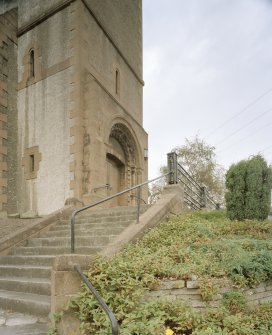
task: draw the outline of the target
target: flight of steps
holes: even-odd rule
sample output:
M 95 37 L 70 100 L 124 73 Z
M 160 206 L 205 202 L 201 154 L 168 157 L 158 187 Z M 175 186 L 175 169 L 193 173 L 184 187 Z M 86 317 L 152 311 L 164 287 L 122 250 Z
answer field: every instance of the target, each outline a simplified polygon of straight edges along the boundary
M 0 308 L 33 315 L 43 318 L 47 317 L 50 311 L 51 269 L 55 255 L 65 254 L 70 253 L 70 224 L 69 220 L 63 220 L 55 224 L 50 230 L 39 237 L 29 240 L 26 246 L 16 248 L 11 256 L 0 256 Z M 128 226 L 136 222 L 136 208 L 123 206 L 109 209 L 99 209 L 81 213 L 76 219 L 75 230 L 75 253 L 88 255 L 96 253 L 102 249 Z M 146 210 L 148 206 L 142 206 L 141 212 Z

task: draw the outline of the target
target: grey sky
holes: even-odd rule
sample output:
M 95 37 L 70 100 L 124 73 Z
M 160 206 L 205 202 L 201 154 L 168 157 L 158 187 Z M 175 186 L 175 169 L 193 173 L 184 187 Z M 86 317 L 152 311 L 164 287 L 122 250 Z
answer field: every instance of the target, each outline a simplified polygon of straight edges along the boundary
M 193 138 L 197 133 L 217 149 L 218 161 L 227 168 L 232 163 L 264 150 L 263 155 L 270 163 L 272 159 L 272 65 L 272 0 L 143 0 L 144 40 L 144 125 L 149 135 L 149 160 L 150 178 L 159 175 L 159 166 L 166 164 L 166 153 L 174 147 L 184 143 L 184 138 Z M 271 89 L 271 91 L 243 111 L 246 106 Z

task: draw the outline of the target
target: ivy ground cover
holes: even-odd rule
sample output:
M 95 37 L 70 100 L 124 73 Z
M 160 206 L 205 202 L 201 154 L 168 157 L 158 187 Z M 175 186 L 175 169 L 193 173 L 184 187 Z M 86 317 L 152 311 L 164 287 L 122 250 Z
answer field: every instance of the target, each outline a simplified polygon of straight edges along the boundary
M 189 279 L 193 276 L 203 279 L 203 285 L 201 289 L 203 296 L 207 300 L 211 299 L 214 293 L 212 282 L 215 278 L 229 278 L 236 287 L 253 286 L 272 278 L 272 223 L 268 221 L 230 221 L 222 211 L 200 212 L 172 217 L 156 228 L 150 231 L 138 243 L 128 245 L 125 250 L 113 259 L 109 260 L 100 256 L 97 257 L 88 273 L 90 280 L 101 294 L 116 316 L 119 322 L 121 335 L 163 335 L 167 334 L 220 335 L 226 334 L 247 335 L 255 334 L 264 335 L 272 334 L 272 303 L 253 309 L 248 306 L 242 294 L 236 291 L 230 292 L 223 298 L 221 307 L 217 309 L 210 309 L 208 300 L 207 307 L 202 313 L 195 312 L 183 303 L 179 301 L 169 301 L 155 298 L 143 301 L 143 294 L 152 288 L 161 279 Z M 84 285 L 77 298 L 72 301 L 70 306 L 78 316 L 81 322 L 81 330 L 83 334 L 97 334 L 102 335 L 111 334 L 108 322 L 104 314 Z

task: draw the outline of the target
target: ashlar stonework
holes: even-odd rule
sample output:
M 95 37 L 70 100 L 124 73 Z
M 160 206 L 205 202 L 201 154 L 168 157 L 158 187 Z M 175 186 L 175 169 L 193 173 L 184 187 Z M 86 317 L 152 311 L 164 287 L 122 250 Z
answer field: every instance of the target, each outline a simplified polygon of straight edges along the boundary
M 11 1 L 3 0 L 0 5 L 0 185 L 0 210 L 13 214 L 31 211 L 40 215 L 48 214 L 63 207 L 69 199 L 76 199 L 85 204 L 120 191 L 147 180 L 147 158 L 143 155 L 148 147 L 147 136 L 143 126 L 142 93 L 143 89 L 142 68 L 142 0 L 53 0 L 49 1 L 31 0 Z M 130 194 L 108 204 L 111 206 L 135 204 L 135 198 Z

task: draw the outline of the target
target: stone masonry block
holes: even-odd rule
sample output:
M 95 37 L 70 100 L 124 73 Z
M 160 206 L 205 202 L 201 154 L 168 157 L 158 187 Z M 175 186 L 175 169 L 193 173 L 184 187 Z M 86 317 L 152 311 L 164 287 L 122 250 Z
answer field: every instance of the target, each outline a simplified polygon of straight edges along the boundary
M 151 297 L 163 297 L 167 295 L 170 295 L 170 290 L 158 290 L 156 291 L 151 291 L 146 294 L 146 296 Z
M 180 289 L 177 289 L 173 290 L 174 294 L 179 295 L 185 295 L 183 296 L 190 295 L 200 295 L 200 290 L 198 289 L 191 289 L 184 288 Z
M 266 289 L 264 285 L 262 285 L 256 288 L 254 288 L 254 293 L 259 293 L 267 291 L 266 290 Z
M 177 289 L 184 288 L 185 286 L 185 281 L 183 280 L 178 280 L 174 281 L 164 281 L 160 282 L 153 287 L 152 289 L 155 290 L 166 290 Z
M 65 312 L 57 326 L 58 332 L 58 334 L 73 335 L 80 335 L 80 322 L 78 318 L 72 313 Z
M 57 296 L 60 295 L 71 294 L 76 293 L 79 291 L 81 284 L 81 280 L 77 272 L 67 271 L 53 271 L 52 286 L 52 293 Z
M 200 282 L 199 280 L 191 281 L 193 280 L 188 280 L 186 284 L 186 287 L 189 289 L 195 289 L 200 287 Z
M 255 299 L 259 299 L 259 300 L 267 297 L 268 295 L 268 293 L 266 292 L 260 292 L 262 293 L 257 293 L 251 296 Z
M 272 302 L 272 295 L 269 296 L 265 297 L 264 297 L 260 299 L 260 302 L 263 303 Z
M 266 286 L 266 291 L 272 291 L 272 285 L 270 284 Z

